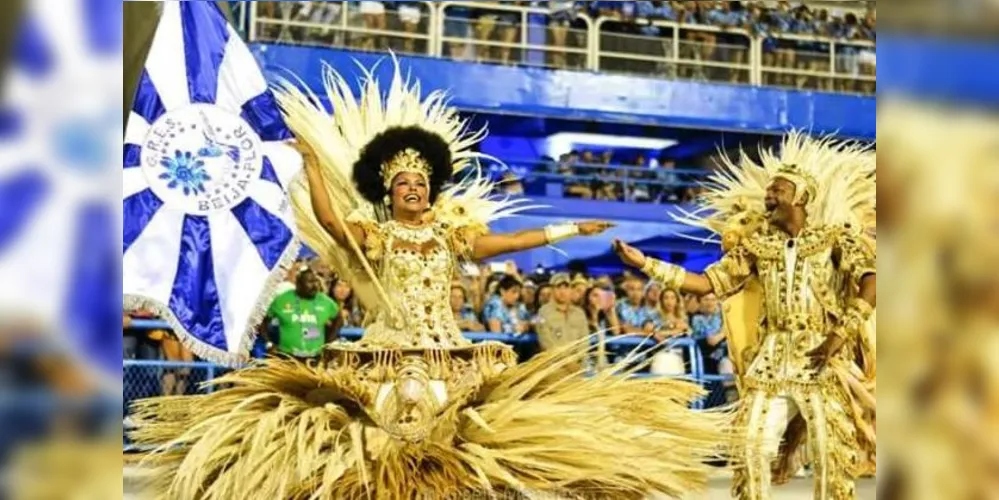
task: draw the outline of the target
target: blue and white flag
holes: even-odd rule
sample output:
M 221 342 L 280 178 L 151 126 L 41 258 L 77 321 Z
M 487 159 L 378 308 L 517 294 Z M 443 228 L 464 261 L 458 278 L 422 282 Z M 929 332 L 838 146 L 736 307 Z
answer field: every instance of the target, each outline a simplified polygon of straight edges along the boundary
M 178 336 L 200 357 L 227 364 L 243 361 L 252 344 L 253 332 L 268 306 L 275 286 L 284 276 L 283 269 L 295 259 L 299 248 L 287 189 L 302 167 L 299 153 L 283 142 L 292 138 L 254 57 L 213 2 L 163 2 L 162 16 L 152 43 L 125 134 L 123 182 L 123 291 L 126 307 L 147 307 L 158 313 L 171 324 Z
M 36 0 L 25 2 L 22 22 L 12 22 L 14 45 L 0 95 L 0 344 L 13 333 L 50 334 L 35 340 L 71 355 L 74 367 L 86 368 L 87 376 L 96 375 L 111 388 L 121 385 L 121 323 L 120 270 L 116 248 L 120 228 L 115 199 L 119 174 L 116 164 L 121 146 L 122 3 L 111 0 Z

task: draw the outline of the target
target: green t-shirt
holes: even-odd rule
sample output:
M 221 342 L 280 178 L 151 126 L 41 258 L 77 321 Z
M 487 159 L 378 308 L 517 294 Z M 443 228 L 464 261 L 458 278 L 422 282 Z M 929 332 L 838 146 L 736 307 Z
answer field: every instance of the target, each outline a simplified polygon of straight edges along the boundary
M 279 324 L 279 332 L 278 351 L 298 357 L 313 357 L 320 353 L 325 342 L 325 325 L 335 319 L 339 311 L 339 305 L 324 293 L 318 293 L 311 299 L 304 299 L 296 295 L 295 290 L 290 290 L 277 296 L 273 301 L 268 312 L 269 317 L 277 319 Z

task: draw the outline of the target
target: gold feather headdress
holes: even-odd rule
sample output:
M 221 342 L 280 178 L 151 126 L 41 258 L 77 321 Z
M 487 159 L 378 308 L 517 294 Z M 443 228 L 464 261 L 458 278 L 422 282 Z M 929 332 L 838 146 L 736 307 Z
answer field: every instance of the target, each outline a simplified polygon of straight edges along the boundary
M 453 171 L 457 173 L 467 169 L 475 169 L 475 174 L 465 176 L 465 180 L 442 189 L 437 195 L 432 210 L 436 217 L 447 219 L 452 227 L 474 226 L 482 231 L 487 230 L 488 223 L 527 208 L 521 200 L 492 197 L 493 184 L 482 176 L 478 166 L 479 159 L 497 160 L 472 150 L 486 135 L 486 129 L 469 130 L 468 123 L 449 102 L 445 91 L 433 91 L 423 98 L 420 83 L 403 78 L 397 59 L 393 55 L 394 74 L 385 92 L 371 69 L 359 65 L 363 74 L 359 94 L 355 94 L 350 85 L 335 69 L 324 63 L 323 74 L 325 97 L 333 111 L 328 112 L 317 95 L 305 86 L 286 80 L 279 83 L 275 92 L 286 121 L 298 140 L 310 144 L 315 152 L 334 211 L 341 220 L 357 223 L 377 223 L 389 217 L 386 205 L 372 202 L 361 193 L 354 181 L 353 170 L 367 145 L 387 131 L 405 128 L 415 128 L 429 133 L 446 143 Z M 321 226 L 312 210 L 308 183 L 304 177 L 297 180 L 290 191 L 302 240 L 353 285 L 359 299 L 367 310 L 372 311 L 389 302 L 364 254 L 355 242 L 350 249 L 340 248 Z M 381 166 L 381 178 L 386 188 L 397 173 L 405 171 L 430 176 L 430 165 L 417 152 L 404 148 Z
M 720 236 L 735 224 L 762 219 L 765 212 L 764 200 L 767 187 L 774 179 L 782 178 L 796 185 L 796 198 L 809 193 L 806 209 L 809 225 L 851 226 L 865 233 L 876 225 L 876 156 L 871 146 L 857 142 L 840 140 L 828 137 L 815 139 L 800 131 L 788 133 L 779 151 L 761 150 L 759 164 L 742 153 L 737 163 L 730 158 L 722 156 L 722 169 L 708 178 L 700 206 L 696 210 L 683 212 L 677 219 L 690 225 L 705 228 Z

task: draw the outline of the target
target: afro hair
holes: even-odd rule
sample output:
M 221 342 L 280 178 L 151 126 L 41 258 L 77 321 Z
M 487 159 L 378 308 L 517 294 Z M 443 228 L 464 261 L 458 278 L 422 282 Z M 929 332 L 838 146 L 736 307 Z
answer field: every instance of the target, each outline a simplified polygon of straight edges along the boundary
M 419 127 L 410 126 L 390 128 L 380 133 L 364 146 L 353 168 L 353 178 L 357 188 L 363 197 L 377 206 L 382 203 L 387 193 L 382 176 L 383 165 L 402 151 L 408 148 L 416 150 L 429 164 L 431 168 L 429 179 L 429 202 L 434 203 L 443 185 L 451 178 L 453 173 L 452 156 L 448 143 L 439 135 Z

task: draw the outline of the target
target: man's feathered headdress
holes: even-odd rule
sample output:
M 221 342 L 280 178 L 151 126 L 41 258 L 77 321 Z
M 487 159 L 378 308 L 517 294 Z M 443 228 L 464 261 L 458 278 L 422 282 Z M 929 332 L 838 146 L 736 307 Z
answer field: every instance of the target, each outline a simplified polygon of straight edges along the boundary
M 871 146 L 857 142 L 839 140 L 832 138 L 814 138 L 796 130 L 788 134 L 778 151 L 764 150 L 760 151 L 760 162 L 755 162 L 745 154 L 740 155 L 738 163 L 727 157 L 723 157 L 720 171 L 708 178 L 699 209 L 684 214 L 677 219 L 688 224 L 708 229 L 720 236 L 734 225 L 763 219 L 765 212 L 764 200 L 767 187 L 777 178 L 788 180 L 796 186 L 796 199 L 808 192 L 806 208 L 809 225 L 849 226 L 863 232 L 876 223 L 876 156 Z

